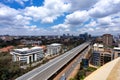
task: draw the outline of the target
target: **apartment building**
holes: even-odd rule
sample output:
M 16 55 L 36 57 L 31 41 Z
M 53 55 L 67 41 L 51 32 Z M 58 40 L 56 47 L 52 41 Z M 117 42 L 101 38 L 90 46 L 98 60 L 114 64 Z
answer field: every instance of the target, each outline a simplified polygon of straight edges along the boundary
M 101 52 L 100 55 L 100 64 L 101 66 L 110 61 L 113 60 L 113 53 L 107 52 Z
M 97 52 L 93 52 L 92 59 L 92 61 L 93 65 L 97 66 L 101 66 L 110 61 L 113 59 L 113 53 L 107 52 L 103 52 L 95 51 Z
M 105 34 L 102 36 L 103 42 L 103 44 L 106 46 L 112 46 L 113 44 L 113 35 L 109 34 Z
M 99 66 L 103 65 L 108 62 L 112 60 L 114 55 L 113 54 L 111 50 L 106 50 L 104 49 L 104 45 L 96 43 L 93 45 L 93 49 L 92 60 L 93 65 Z

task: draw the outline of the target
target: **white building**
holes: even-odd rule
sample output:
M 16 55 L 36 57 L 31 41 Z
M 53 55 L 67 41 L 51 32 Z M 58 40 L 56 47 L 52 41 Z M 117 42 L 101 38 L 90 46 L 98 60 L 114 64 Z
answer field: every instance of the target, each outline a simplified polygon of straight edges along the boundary
M 58 54 L 61 50 L 61 44 L 55 43 L 52 44 L 47 46 L 47 54 L 49 55 L 53 55 Z
M 104 45 L 103 44 L 95 43 L 93 46 L 93 50 L 96 51 L 104 51 Z
M 19 61 L 26 62 L 28 64 L 35 61 L 42 59 L 44 57 L 43 53 L 43 49 L 40 47 L 34 47 L 30 48 L 29 50 L 29 48 L 15 49 L 9 53 L 13 55 L 13 61 Z

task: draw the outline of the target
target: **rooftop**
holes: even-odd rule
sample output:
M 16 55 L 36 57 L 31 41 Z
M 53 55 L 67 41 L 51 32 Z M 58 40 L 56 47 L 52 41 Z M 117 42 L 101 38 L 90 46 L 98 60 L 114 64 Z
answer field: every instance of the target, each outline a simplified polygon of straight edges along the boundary
M 18 53 L 23 54 L 24 53 L 25 54 L 31 52 L 33 52 L 35 50 L 42 49 L 42 47 L 39 47 L 35 46 L 37 47 L 28 48 L 16 49 L 12 50 Z
M 34 46 L 36 47 L 32 47 L 31 49 L 39 49 L 43 47 Z
M 103 47 L 103 45 L 101 44 L 99 44 L 98 47 Z
M 58 46 L 62 44 L 57 43 L 54 43 L 50 45 L 54 46 Z
M 1 48 L 0 51 L 3 52 L 9 52 L 12 48 L 13 50 L 14 46 L 6 46 L 8 47 Z
M 96 43 L 92 46 L 97 47 L 104 47 L 103 44 Z
M 30 49 L 28 48 L 23 48 L 21 49 L 14 49 L 15 51 L 19 51 L 23 52 L 24 51 L 28 51 Z
M 85 80 L 120 80 L 120 66 L 119 68 L 120 64 L 120 57 L 112 61 L 107 63 L 95 71 L 84 79 Z
M 102 36 L 113 36 L 110 34 L 105 34 Z
M 92 46 L 97 47 L 97 43 L 96 43 Z
M 114 47 L 114 50 L 120 50 L 120 47 Z

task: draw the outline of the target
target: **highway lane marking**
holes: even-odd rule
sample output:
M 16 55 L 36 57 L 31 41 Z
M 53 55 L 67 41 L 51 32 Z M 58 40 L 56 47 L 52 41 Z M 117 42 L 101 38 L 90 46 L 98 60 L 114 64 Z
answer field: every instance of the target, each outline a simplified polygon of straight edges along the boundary
M 43 72 L 58 62 L 65 57 L 71 54 L 67 54 L 67 55 L 54 62 L 54 63 L 45 68 L 41 71 L 34 75 L 29 78 L 28 79 L 28 80 L 31 79 L 36 76 L 42 72 Z
M 63 57 L 58 60 L 54 62 L 54 60 L 53 61 L 54 63 L 43 69 L 42 69 L 43 66 L 47 66 L 49 63 L 47 65 L 43 65 L 42 67 L 39 67 L 33 71 L 25 75 L 21 76 L 21 78 L 23 77 L 23 78 L 29 75 L 34 73 L 34 72 L 36 72 L 37 70 L 42 69 L 40 72 L 38 72 L 38 74 L 36 74 L 37 75 L 31 76 L 30 78 L 27 79 L 31 79 L 39 74 L 42 72 L 48 69 L 48 68 L 50 68 L 52 65 L 56 64 L 57 62 L 60 61 L 61 59 L 63 59 L 69 55 L 74 53 L 74 52 L 76 52 L 76 50 L 77 50 L 83 46 L 85 46 L 85 44 L 83 44 L 75 48 L 74 48 L 73 49 L 65 53 L 64 57 Z M 55 58 L 56 60 L 57 58 Z M 68 53 L 70 53 L 68 54 Z M 77 51 L 78 52 L 78 51 Z M 19 79 L 19 78 L 18 78 Z

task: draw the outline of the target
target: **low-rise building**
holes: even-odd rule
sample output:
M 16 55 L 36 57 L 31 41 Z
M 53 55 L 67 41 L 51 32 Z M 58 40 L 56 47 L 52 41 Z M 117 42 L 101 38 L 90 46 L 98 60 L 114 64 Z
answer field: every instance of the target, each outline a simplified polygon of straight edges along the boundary
M 30 48 L 29 50 L 29 48 L 15 49 L 10 52 L 10 55 L 11 53 L 13 57 L 13 61 L 16 61 L 14 62 L 19 61 L 24 62 L 28 64 L 35 61 L 42 59 L 44 57 L 43 53 L 43 49 L 40 47 L 34 47 Z
M 47 55 L 53 55 L 58 54 L 61 50 L 61 44 L 56 43 L 52 43 L 54 44 L 47 45 Z

